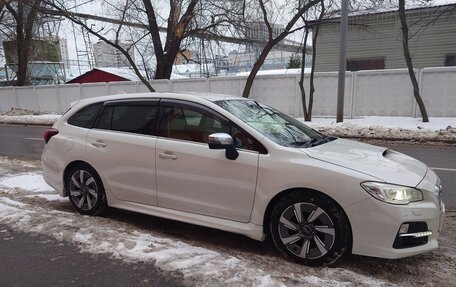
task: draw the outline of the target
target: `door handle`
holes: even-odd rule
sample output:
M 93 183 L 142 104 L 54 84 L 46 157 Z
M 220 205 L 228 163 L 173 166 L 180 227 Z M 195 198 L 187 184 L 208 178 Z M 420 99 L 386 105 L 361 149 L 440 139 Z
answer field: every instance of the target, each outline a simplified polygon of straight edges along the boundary
M 167 152 L 163 153 L 158 153 L 158 155 L 160 158 L 167 159 L 175 160 L 178 159 L 178 156 L 174 154 Z
M 98 140 L 94 142 L 91 142 L 91 146 L 92 145 L 95 147 L 99 148 L 103 148 L 107 146 L 103 141 L 99 140 Z

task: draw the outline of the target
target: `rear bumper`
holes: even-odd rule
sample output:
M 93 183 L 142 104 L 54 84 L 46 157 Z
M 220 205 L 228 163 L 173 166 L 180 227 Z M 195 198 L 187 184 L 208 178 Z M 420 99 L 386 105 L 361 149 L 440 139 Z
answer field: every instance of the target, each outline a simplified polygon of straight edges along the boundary
M 63 174 L 64 170 L 62 160 L 52 153 L 45 147 L 43 153 L 41 157 L 43 174 L 43 177 L 47 184 L 48 184 L 52 187 L 58 192 L 60 196 L 66 196 L 64 190 L 63 178 Z

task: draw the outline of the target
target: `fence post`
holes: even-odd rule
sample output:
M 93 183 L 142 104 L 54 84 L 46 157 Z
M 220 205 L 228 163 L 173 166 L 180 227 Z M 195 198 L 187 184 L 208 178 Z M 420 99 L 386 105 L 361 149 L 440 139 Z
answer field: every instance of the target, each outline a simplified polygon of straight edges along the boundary
M 206 78 L 205 80 L 206 92 L 208 92 L 209 94 L 210 90 L 210 85 L 209 78 Z
M 62 106 L 60 91 L 60 85 L 57 84 L 55 85 L 57 98 L 58 106 L 58 111 L 55 112 L 62 114 L 64 113 L 64 110 Z
M 299 81 L 297 73 L 294 77 L 295 77 L 295 117 L 299 117 L 300 115 L 299 98 L 300 93 L 299 88 Z M 301 110 L 302 108 L 303 104 L 302 106 L 301 104 Z
M 173 80 L 169 79 L 168 80 L 169 92 L 173 92 Z
M 352 72 L 351 83 L 351 93 L 350 106 L 350 110 L 349 114 L 351 120 L 352 118 L 353 120 L 355 112 L 355 108 L 357 93 L 356 89 L 357 85 L 357 72 Z
M 17 95 L 16 86 L 13 86 L 14 97 L 15 99 L 16 107 L 19 108 L 20 108 L 19 105 L 19 101 Z

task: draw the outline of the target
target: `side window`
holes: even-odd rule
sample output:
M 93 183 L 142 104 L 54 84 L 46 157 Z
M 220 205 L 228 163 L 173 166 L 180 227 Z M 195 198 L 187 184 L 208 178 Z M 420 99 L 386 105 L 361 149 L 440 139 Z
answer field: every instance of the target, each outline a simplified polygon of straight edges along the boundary
M 164 106 L 162 109 L 162 115 L 160 116 L 159 129 L 159 135 L 165 137 L 190 141 L 204 143 L 208 143 L 208 136 L 213 133 L 221 132 L 230 134 L 234 138 L 236 148 L 260 152 L 266 154 L 267 152 L 265 148 L 254 138 L 246 132 L 232 124 L 229 124 L 221 120 L 217 117 L 203 110 L 178 106 Z
M 445 66 L 456 66 L 456 53 L 452 54 L 447 54 L 445 57 Z
M 153 105 L 115 105 L 111 106 L 105 106 L 96 127 L 100 129 L 106 129 L 118 131 L 150 135 L 154 134 L 157 113 L 158 111 L 158 107 Z
M 80 127 L 87 128 L 92 128 L 94 122 L 97 116 L 98 112 L 102 105 L 102 103 L 95 103 L 97 104 L 93 104 L 86 106 L 82 108 L 69 118 L 67 122 L 68 124 Z
M 224 124 L 214 116 L 202 110 L 177 106 L 172 107 L 170 106 L 163 106 L 163 113 L 161 118 L 159 127 L 161 136 L 171 138 L 191 141 L 204 143 L 208 143 L 208 136 L 213 133 L 220 132 L 230 133 L 230 129 L 229 125 Z

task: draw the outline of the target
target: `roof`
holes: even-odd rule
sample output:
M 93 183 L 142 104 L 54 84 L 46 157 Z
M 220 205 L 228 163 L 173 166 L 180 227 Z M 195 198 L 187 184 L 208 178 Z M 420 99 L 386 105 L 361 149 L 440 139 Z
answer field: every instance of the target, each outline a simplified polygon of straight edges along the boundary
M 84 73 L 67 81 L 67 83 L 70 83 L 77 82 L 77 80 L 93 72 L 94 71 L 100 71 L 125 79 L 125 81 L 140 81 L 139 77 L 136 74 L 132 69 L 128 68 L 103 67 L 97 67 Z M 172 73 L 171 75 L 171 79 L 186 79 L 187 77 L 178 74 Z
M 131 81 L 137 81 L 141 80 L 139 78 L 134 71 L 128 68 L 124 68 L 104 67 L 97 67 L 92 70 L 98 70 L 106 72 L 111 74 L 116 75 Z
M 433 10 L 443 8 L 450 8 L 454 7 L 456 10 L 456 0 L 438 0 L 432 3 L 436 3 L 433 6 L 432 4 L 418 7 L 408 8 L 405 10 L 409 13 L 416 13 L 427 10 Z M 378 8 L 380 9 L 367 10 L 353 11 L 349 13 L 349 18 L 356 17 L 361 17 L 374 15 L 387 14 L 392 14 L 397 12 L 398 8 L 395 6 L 389 6 L 391 7 Z M 323 20 L 331 20 L 340 19 L 340 15 L 326 18 Z M 317 20 L 311 21 L 311 23 L 316 21 Z
M 114 69 L 119 70 L 115 68 L 95 68 L 82 74 L 66 82 L 67 83 L 95 83 L 100 82 L 131 81 L 131 76 L 127 75 L 127 73 L 121 73 L 118 75 L 117 71 L 113 70 Z M 137 81 L 137 78 L 132 81 L 136 81 Z
M 88 104 L 103 101 L 111 101 L 127 99 L 145 99 L 162 98 L 175 99 L 195 101 L 201 101 L 201 100 L 213 102 L 221 100 L 247 100 L 247 98 L 236 96 L 231 95 L 210 93 L 192 92 L 156 92 L 152 93 L 144 93 L 122 94 L 113 95 L 97 97 L 89 98 L 78 101 L 71 103 L 72 107 L 78 104 Z

